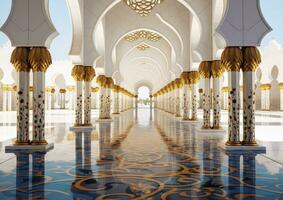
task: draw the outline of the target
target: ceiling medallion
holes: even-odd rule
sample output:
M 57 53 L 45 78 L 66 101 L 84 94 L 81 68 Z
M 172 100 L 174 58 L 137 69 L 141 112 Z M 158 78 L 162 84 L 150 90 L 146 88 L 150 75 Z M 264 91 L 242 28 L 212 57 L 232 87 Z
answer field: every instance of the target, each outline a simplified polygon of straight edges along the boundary
M 138 49 L 142 51 L 144 51 L 148 49 L 149 48 L 151 47 L 146 44 L 142 44 L 136 47 L 138 48 Z
M 142 39 L 146 39 L 154 42 L 159 41 L 162 37 L 158 34 L 153 32 L 142 30 L 141 31 L 137 31 L 129 34 L 125 36 L 125 40 L 129 41 L 130 42 L 137 41 L 135 40 Z
M 132 9 L 141 16 L 148 16 L 152 11 L 154 7 L 162 2 L 164 0 L 124 0 L 125 3 Z

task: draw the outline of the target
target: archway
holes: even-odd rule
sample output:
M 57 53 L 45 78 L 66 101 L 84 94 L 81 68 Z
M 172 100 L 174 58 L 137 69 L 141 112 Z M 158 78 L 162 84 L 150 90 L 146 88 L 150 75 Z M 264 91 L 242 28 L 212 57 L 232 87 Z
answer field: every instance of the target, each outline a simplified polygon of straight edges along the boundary
M 138 90 L 138 107 L 141 108 L 149 108 L 150 104 L 150 90 L 149 88 L 145 86 L 141 86 Z

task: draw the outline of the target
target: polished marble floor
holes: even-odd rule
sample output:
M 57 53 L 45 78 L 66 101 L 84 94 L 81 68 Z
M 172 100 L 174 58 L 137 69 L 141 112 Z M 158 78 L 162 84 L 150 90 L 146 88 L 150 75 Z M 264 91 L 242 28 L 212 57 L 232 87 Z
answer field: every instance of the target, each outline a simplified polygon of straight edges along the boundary
M 54 142 L 54 149 L 47 152 L 16 152 L 4 153 L 4 146 L 11 143 L 14 137 L 9 131 L 14 131 L 13 112 L 10 117 L 0 115 L 0 121 L 6 120 L 0 126 L 0 141 L 2 146 L 0 153 L 0 199 L 121 199 L 271 199 L 283 199 L 283 167 L 282 154 L 283 150 L 282 125 L 283 114 L 258 112 L 256 117 L 257 123 L 257 140 L 262 144 L 267 146 L 267 153 L 239 152 L 226 152 L 219 147 L 224 143 L 227 137 L 225 133 L 201 133 L 197 132 L 199 124 L 184 123 L 166 113 L 159 111 L 152 113 L 147 108 L 139 110 L 137 116 L 132 110 L 113 118 L 113 122 L 107 123 L 95 123 L 97 112 L 93 110 L 93 123 L 97 128 L 92 132 L 70 132 L 69 128 L 73 121 L 73 113 L 69 111 L 51 112 L 47 114 L 47 133 L 48 141 Z M 227 127 L 227 122 L 223 120 L 223 127 Z M 226 118 L 227 113 L 223 111 L 223 119 Z

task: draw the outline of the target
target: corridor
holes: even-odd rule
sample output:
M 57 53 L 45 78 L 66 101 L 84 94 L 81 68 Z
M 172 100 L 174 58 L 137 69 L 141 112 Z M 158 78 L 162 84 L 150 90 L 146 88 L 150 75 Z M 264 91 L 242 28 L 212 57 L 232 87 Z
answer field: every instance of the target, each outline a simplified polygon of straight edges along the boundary
M 260 199 L 283 199 L 283 185 L 282 166 L 261 154 L 256 155 L 256 152 L 226 152 L 217 146 L 224 142 L 224 134 L 207 134 L 197 132 L 198 126 L 191 123 L 181 121 L 165 112 L 156 110 L 152 114 L 148 108 L 139 109 L 137 117 L 132 109 L 114 118 L 112 122 L 104 122 L 96 123 L 96 130 L 90 133 L 72 132 L 66 132 L 69 123 L 55 123 L 55 128 L 48 138 L 54 142 L 55 148 L 47 152 L 16 152 L 6 159 L 1 161 L 0 168 L 0 199 L 26 199 L 30 198 L 37 199 L 160 199 Z M 279 172 L 269 170 L 280 168 Z M 268 163 L 268 170 L 263 163 Z

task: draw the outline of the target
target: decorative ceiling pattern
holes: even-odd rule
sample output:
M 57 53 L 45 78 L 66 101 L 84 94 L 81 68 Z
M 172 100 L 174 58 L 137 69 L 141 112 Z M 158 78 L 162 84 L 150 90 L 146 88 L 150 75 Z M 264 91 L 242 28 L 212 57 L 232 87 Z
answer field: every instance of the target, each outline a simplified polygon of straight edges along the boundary
M 136 47 L 138 48 L 138 49 L 142 51 L 144 51 L 148 49 L 149 48 L 151 47 L 146 44 L 142 44 Z
M 141 16 L 148 16 L 152 11 L 154 7 L 162 2 L 164 0 L 124 0 L 125 3 L 132 9 Z
M 146 39 L 151 41 L 156 42 L 162 39 L 162 37 L 158 34 L 150 31 L 140 30 L 141 31 L 136 31 L 129 34 L 125 36 L 125 40 L 129 41 L 130 42 L 137 41 L 135 40 L 142 39 Z

